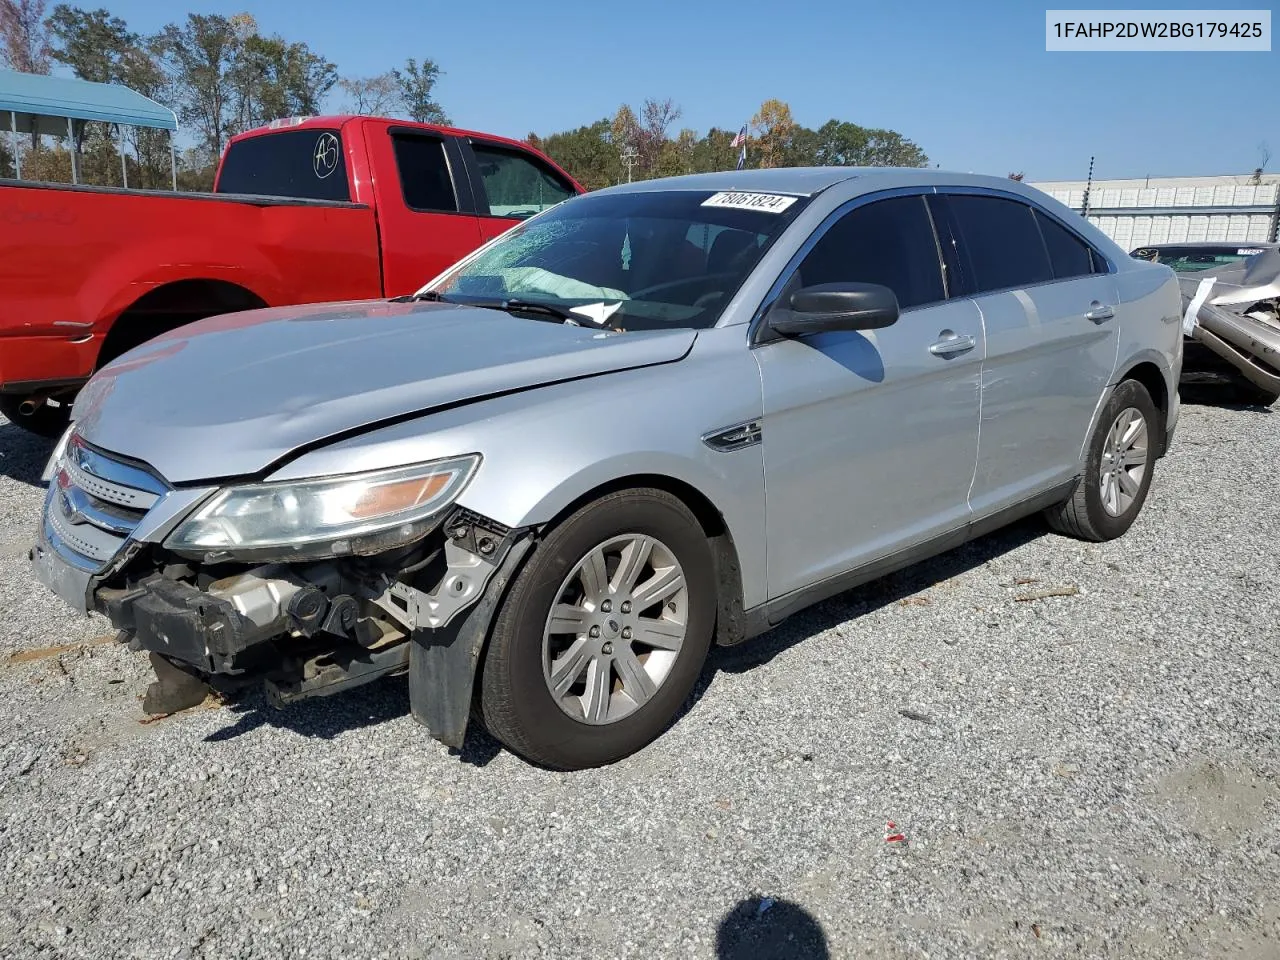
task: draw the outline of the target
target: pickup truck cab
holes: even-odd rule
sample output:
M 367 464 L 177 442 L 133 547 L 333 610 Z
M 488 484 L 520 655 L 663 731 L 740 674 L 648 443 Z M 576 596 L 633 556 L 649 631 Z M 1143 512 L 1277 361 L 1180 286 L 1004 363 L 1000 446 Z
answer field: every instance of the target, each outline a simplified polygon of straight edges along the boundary
M 96 369 L 154 336 L 206 316 L 269 306 L 389 297 L 407 293 L 515 223 L 583 191 L 579 185 L 545 156 L 517 141 L 464 130 L 371 117 L 318 117 L 277 122 L 232 138 L 223 154 L 212 194 L 145 191 L 0 180 L 0 223 L 6 224 L 0 249 L 0 413 L 19 425 L 48 435 L 61 431 L 77 390 Z

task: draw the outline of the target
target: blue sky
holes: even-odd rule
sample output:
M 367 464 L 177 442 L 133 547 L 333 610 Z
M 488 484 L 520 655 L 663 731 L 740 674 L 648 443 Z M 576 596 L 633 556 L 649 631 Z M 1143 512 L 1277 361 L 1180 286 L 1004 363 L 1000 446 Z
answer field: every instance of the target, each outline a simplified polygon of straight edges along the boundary
M 289 0 L 212 0 L 191 9 L 200 13 L 250 11 L 264 32 L 304 41 L 337 64 L 343 75 L 375 75 L 412 57 L 433 57 L 445 71 L 437 96 L 456 124 L 508 136 L 553 132 L 611 115 L 620 103 L 671 97 L 684 108 L 680 126 L 738 128 L 767 97 L 786 100 L 798 122 L 815 127 L 831 117 L 895 129 L 914 139 L 942 168 L 999 174 L 1022 170 L 1032 180 L 1084 178 L 1091 153 L 1097 155 L 1095 177 L 1248 173 L 1262 161 L 1258 143 L 1266 141 L 1275 155 L 1267 172 L 1280 171 L 1280 52 L 1260 53 L 1047 53 L 1044 49 L 1044 5 L 1013 3 L 896 2 L 864 6 L 830 0 L 803 2 L 706 0 L 614 2 L 487 0 L 468 2 Z M 105 6 L 143 33 L 185 16 L 178 6 L 156 0 L 88 0 L 83 7 Z

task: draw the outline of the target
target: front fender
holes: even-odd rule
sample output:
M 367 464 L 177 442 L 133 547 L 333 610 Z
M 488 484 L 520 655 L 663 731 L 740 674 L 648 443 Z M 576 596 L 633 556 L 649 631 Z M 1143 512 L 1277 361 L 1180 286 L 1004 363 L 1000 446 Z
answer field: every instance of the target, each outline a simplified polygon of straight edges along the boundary
M 764 601 L 764 465 L 760 444 L 720 453 L 702 441 L 703 435 L 762 416 L 759 371 L 746 348 L 742 328 L 702 331 L 691 353 L 679 362 L 602 375 L 466 404 L 364 434 L 308 453 L 272 475 L 275 480 L 377 469 L 479 451 L 483 462 L 457 503 L 514 529 L 545 524 L 592 491 L 632 477 L 668 477 L 696 490 L 718 511 L 738 551 L 746 607 Z

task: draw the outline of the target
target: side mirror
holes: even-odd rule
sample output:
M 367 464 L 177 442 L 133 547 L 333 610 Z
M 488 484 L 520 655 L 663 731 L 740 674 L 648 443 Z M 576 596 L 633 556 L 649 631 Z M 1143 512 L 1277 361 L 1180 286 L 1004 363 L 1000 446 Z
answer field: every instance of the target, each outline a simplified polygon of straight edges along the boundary
M 874 329 L 888 327 L 899 318 L 899 307 L 894 291 L 879 284 L 848 282 L 815 285 L 802 288 L 791 295 L 785 306 L 776 307 L 769 319 L 769 327 L 785 337 L 819 332 Z

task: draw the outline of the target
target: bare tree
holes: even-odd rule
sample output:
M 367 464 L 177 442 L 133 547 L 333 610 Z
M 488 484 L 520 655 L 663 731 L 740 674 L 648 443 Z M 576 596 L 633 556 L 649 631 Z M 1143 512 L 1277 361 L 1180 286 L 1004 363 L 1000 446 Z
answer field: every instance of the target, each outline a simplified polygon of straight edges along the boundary
M 339 80 L 338 85 L 350 99 L 345 108 L 353 113 L 361 115 L 384 116 L 392 114 L 401 105 L 400 87 L 394 75 L 388 72 L 376 76 L 345 78 Z
M 51 47 L 45 21 L 46 0 L 0 0 L 0 63 L 20 72 L 39 74 L 49 74 L 51 65 Z
M 668 139 L 668 130 L 682 114 L 681 108 L 670 98 L 660 101 L 646 98 L 642 106 L 638 145 L 641 157 L 642 168 L 651 174 L 655 172 L 664 146 Z

